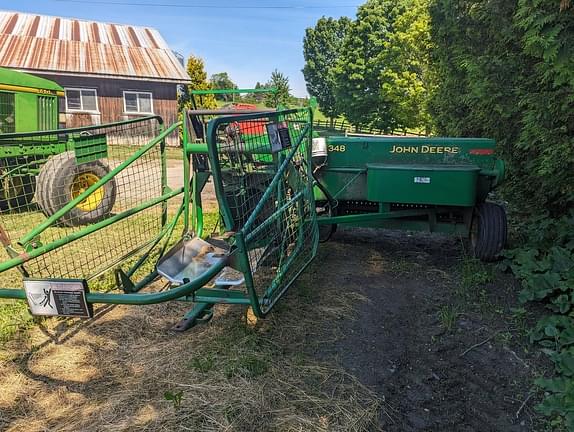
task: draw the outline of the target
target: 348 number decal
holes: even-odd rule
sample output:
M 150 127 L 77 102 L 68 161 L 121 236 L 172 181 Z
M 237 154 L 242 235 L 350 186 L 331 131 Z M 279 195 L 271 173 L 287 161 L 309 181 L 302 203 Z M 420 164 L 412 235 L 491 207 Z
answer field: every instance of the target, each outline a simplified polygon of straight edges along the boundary
M 328 151 L 331 152 L 345 152 L 346 150 L 346 146 L 344 145 L 329 145 L 328 147 Z

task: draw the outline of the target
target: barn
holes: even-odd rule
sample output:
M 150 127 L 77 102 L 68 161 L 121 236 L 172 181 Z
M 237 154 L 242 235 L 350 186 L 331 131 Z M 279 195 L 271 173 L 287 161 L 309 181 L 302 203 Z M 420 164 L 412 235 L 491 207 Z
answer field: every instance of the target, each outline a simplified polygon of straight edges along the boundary
M 150 28 L 6 11 L 0 11 L 0 66 L 33 74 L 54 81 L 64 88 L 65 97 L 60 98 L 59 117 L 60 127 L 72 127 L 126 120 L 154 114 L 162 116 L 167 123 L 177 119 L 177 87 L 190 81 L 183 64 L 183 60 L 172 51 L 157 30 Z

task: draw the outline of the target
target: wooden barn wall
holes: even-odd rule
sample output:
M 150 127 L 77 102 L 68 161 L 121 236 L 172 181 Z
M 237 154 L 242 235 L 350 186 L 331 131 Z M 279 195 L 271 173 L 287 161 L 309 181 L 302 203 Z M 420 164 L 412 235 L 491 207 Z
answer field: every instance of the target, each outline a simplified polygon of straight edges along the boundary
M 35 74 L 56 82 L 63 87 L 96 89 L 98 98 L 98 106 L 99 114 L 75 112 L 66 112 L 65 100 L 61 97 L 60 110 L 65 116 L 65 127 L 74 127 L 113 122 L 141 117 L 142 115 L 126 114 L 124 110 L 123 91 L 143 91 L 152 93 L 153 106 L 154 114 L 161 116 L 167 125 L 177 121 L 177 85 L 173 83 L 106 78 L 81 77 L 77 76 L 51 75 Z M 175 145 L 174 139 L 169 139 L 169 145 Z

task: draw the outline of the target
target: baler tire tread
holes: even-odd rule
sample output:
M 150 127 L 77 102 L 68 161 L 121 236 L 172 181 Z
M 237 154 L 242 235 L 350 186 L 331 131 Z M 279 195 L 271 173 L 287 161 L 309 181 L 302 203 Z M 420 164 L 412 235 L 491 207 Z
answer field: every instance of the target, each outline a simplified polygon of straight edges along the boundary
M 493 203 L 486 202 L 476 206 L 474 218 L 477 218 L 477 238 L 475 242 L 472 246 L 474 256 L 483 261 L 490 262 L 496 260 L 499 254 L 506 245 L 507 233 L 507 220 L 505 211 L 503 207 Z

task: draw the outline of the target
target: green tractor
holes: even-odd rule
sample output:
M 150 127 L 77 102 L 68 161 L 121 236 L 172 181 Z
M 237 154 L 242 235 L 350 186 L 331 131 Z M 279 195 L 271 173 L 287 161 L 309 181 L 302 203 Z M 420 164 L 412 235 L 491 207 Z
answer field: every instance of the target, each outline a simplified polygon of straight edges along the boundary
M 45 135 L 43 131 L 58 130 L 59 97 L 64 96 L 64 89 L 52 81 L 21 72 L 0 68 L 0 134 L 5 137 L 0 144 L 0 212 L 17 212 L 29 210 L 36 205 L 48 216 L 53 214 L 64 205 L 109 172 L 109 167 L 98 159 L 103 155 L 98 149 L 106 149 L 105 136 L 92 134 L 89 130 L 69 130 L 65 133 Z M 78 204 L 74 210 L 77 217 L 62 219 L 61 224 L 95 222 L 110 213 L 114 203 L 116 190 L 115 181 L 92 195 L 88 199 Z

